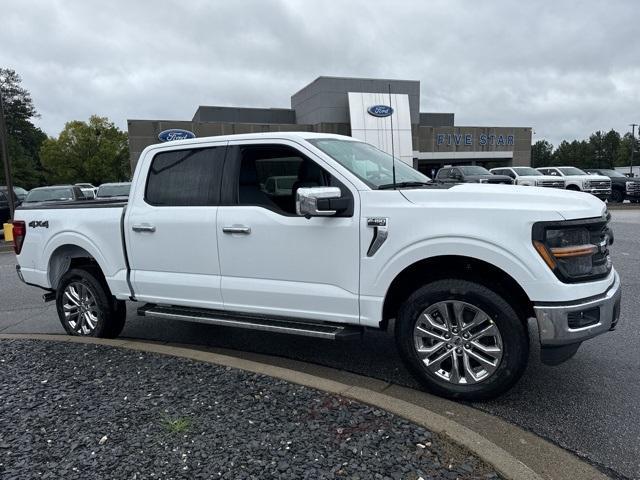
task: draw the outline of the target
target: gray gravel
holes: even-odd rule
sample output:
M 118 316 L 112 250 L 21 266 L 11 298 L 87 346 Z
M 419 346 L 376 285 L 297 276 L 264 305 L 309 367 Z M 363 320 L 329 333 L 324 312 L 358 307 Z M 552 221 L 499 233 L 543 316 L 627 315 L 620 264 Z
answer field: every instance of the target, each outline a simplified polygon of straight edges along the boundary
M 491 469 L 451 443 L 418 426 L 380 410 L 339 397 L 264 376 L 190 360 L 101 346 L 21 340 L 0 340 L 0 479 L 50 478 L 248 478 L 477 479 L 499 478 Z

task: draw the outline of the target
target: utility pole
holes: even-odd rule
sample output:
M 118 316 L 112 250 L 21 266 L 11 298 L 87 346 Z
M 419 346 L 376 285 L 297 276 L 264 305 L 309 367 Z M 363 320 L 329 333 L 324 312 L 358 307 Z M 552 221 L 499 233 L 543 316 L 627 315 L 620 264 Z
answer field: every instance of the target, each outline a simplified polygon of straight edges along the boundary
M 629 125 L 632 126 L 631 148 L 630 161 L 630 170 L 629 172 L 631 176 L 633 173 L 634 151 L 635 149 L 635 127 L 639 125 L 637 124 L 633 123 Z M 640 130 L 639 128 L 639 132 L 640 134 Z
M 1 88 L 0 91 L 0 155 L 3 157 L 5 180 L 7 188 L 7 195 L 10 211 L 10 219 L 13 219 L 15 208 L 13 187 L 10 161 L 8 153 L 8 137 L 6 127 Z

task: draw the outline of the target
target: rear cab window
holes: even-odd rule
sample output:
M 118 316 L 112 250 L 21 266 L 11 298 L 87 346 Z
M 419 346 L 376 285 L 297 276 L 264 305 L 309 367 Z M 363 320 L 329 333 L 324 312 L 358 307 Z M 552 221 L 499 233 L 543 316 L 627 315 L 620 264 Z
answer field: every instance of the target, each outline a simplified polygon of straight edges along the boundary
M 148 204 L 161 207 L 180 206 L 213 206 L 219 204 L 222 178 L 222 174 L 227 146 L 221 146 L 175 150 L 159 152 L 152 159 L 148 173 L 144 199 Z

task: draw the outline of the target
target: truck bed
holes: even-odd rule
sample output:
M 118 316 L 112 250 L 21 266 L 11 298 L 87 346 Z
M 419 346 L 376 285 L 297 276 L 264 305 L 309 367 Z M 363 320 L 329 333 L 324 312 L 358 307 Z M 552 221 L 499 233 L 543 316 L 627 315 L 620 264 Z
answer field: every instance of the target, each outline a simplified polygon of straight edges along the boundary
M 15 220 L 23 220 L 26 225 L 26 234 L 21 253 L 19 257 L 21 272 L 25 282 L 46 288 L 52 288 L 50 275 L 56 275 L 54 266 L 49 264 L 51 257 L 62 263 L 58 267 L 64 267 L 64 257 L 73 257 L 74 249 L 83 249 L 99 264 L 114 295 L 126 297 L 129 293 L 127 282 L 127 267 L 122 227 L 123 215 L 127 202 L 120 199 L 100 200 L 43 202 L 19 206 L 15 213 Z

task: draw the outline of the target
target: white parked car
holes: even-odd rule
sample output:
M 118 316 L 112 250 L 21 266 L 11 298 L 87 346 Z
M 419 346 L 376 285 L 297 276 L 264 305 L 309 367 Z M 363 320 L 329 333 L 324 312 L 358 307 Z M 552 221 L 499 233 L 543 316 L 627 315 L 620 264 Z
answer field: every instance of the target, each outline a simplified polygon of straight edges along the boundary
M 506 167 L 494 168 L 490 170 L 493 174 L 505 175 L 511 177 L 516 185 L 531 186 L 554 188 L 565 188 L 565 184 L 564 180 L 560 179 L 556 176 L 544 175 L 532 167 L 524 167 Z
M 564 166 L 560 167 L 543 167 L 536 169 L 543 174 L 560 178 L 565 181 L 567 190 L 581 191 L 593 194 L 602 200 L 606 200 L 611 194 L 611 180 L 607 177 L 599 175 L 591 175 L 575 167 Z
M 116 337 L 125 325 L 126 301 L 138 302 L 140 315 L 251 329 L 274 332 L 332 339 L 362 334 L 367 328 L 386 329 L 392 324 L 399 351 L 408 369 L 432 392 L 452 398 L 475 400 L 493 397 L 512 387 L 526 367 L 530 343 L 527 319 L 536 317 L 543 361 L 554 365 L 571 357 L 583 341 L 616 328 L 620 310 L 620 281 L 607 250 L 613 239 L 605 204 L 594 197 L 564 190 L 525 189 L 513 185 L 438 184 L 397 159 L 394 180 L 391 156 L 352 137 L 304 132 L 279 132 L 190 139 L 153 145 L 142 151 L 132 182 L 128 203 L 100 200 L 80 205 L 41 204 L 18 208 L 13 225 L 19 275 L 26 283 L 46 289 L 45 300 L 55 300 L 60 321 L 69 335 Z M 289 195 L 263 189 L 267 178 L 296 175 Z

